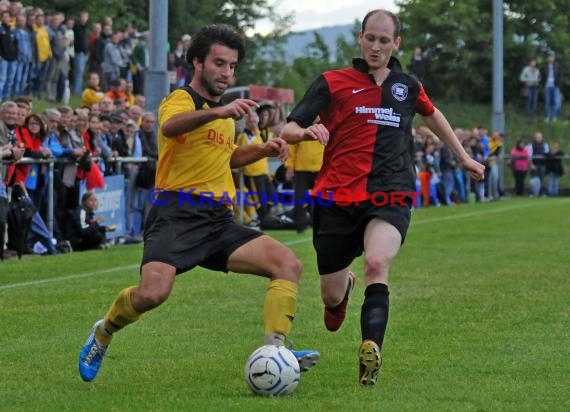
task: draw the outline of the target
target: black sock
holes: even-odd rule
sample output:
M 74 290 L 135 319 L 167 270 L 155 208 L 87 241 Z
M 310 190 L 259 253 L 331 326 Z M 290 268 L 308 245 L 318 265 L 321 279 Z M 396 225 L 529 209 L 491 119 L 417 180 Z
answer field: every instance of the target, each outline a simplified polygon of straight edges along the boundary
M 388 321 L 389 303 L 389 293 L 387 284 L 376 283 L 368 286 L 365 291 L 365 297 L 361 312 L 361 331 L 363 340 L 371 340 L 377 343 L 381 350 Z

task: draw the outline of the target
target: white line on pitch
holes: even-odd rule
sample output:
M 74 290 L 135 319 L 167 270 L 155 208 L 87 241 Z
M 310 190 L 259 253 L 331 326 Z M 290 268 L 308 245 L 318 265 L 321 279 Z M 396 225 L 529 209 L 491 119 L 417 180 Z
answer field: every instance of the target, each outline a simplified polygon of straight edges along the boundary
M 111 273 L 124 270 L 132 270 L 141 266 L 140 265 L 129 265 L 79 274 L 75 274 L 47 279 L 22 282 L 5 285 L 0 286 L 0 291 L 8 289 L 26 286 L 31 286 L 43 284 L 78 279 L 103 274 Z M 476 212 L 453 215 L 417 221 L 412 220 L 412 225 L 417 225 L 466 218 L 495 213 L 500 213 L 522 208 L 537 206 L 543 207 L 547 205 L 555 204 L 555 202 L 544 204 L 538 198 L 536 202 L 517 205 Z M 312 240 L 311 236 L 304 238 L 283 242 L 285 245 L 290 246 L 307 242 Z M 569 201 L 566 198 L 564 202 Z
M 29 286 L 62 281 L 79 279 L 96 275 L 101 274 L 105 274 L 119 271 L 123 270 L 127 270 L 137 268 L 141 265 L 127 265 L 113 268 L 83 273 L 47 279 L 30 281 L 22 282 L 0 286 L 0 290 L 9 289 L 24 286 Z

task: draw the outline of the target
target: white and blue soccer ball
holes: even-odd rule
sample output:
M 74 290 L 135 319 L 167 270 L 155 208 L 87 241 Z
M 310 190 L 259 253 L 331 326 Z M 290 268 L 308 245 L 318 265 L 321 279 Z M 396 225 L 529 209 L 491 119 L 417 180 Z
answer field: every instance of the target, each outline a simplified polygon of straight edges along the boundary
M 245 379 L 254 394 L 265 396 L 283 396 L 292 393 L 298 385 L 300 378 L 300 370 L 298 362 L 296 358 L 291 351 L 283 346 L 269 345 L 264 345 L 253 352 L 247 361 L 245 368 Z

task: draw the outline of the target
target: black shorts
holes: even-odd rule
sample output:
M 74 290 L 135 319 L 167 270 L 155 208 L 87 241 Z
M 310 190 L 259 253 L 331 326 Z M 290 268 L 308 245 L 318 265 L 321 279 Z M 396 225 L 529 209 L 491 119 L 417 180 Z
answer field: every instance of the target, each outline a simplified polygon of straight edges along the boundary
M 177 192 L 169 192 L 170 198 L 167 204 L 163 206 L 153 206 L 150 211 L 144 228 L 144 250 L 141 266 L 150 262 L 160 262 L 175 266 L 177 275 L 198 266 L 213 270 L 227 272 L 227 262 L 230 255 L 242 245 L 262 235 L 262 233 L 243 226 L 235 222 L 232 211 L 223 205 L 197 205 L 192 205 L 187 201 L 179 204 Z
M 369 201 L 364 201 L 357 205 L 340 206 L 334 203 L 329 206 L 321 205 L 316 201 L 314 208 L 313 242 L 317 255 L 318 270 L 320 274 L 329 274 L 340 270 L 349 266 L 355 258 L 361 256 L 364 250 L 364 232 L 369 221 L 374 218 L 379 218 L 393 225 L 401 234 L 403 243 L 410 223 L 411 215 L 411 200 L 406 199 L 406 206 L 394 205 L 378 206 Z

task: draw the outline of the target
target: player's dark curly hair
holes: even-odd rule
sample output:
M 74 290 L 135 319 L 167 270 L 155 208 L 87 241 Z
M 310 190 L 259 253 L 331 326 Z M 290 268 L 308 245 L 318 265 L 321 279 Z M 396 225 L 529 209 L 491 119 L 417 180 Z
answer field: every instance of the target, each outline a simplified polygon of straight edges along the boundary
M 367 13 L 362 21 L 361 32 L 365 31 L 367 21 L 371 16 L 379 13 L 388 16 L 392 20 L 395 27 L 394 32 L 394 38 L 400 36 L 401 25 L 399 20 L 397 16 L 393 13 L 387 10 L 383 9 L 376 9 Z
M 201 28 L 193 37 L 186 56 L 187 61 L 193 68 L 193 59 L 197 58 L 200 62 L 204 62 L 206 56 L 209 52 L 212 45 L 217 44 L 225 46 L 233 50 L 237 50 L 238 54 L 238 63 L 245 57 L 245 42 L 243 37 L 236 29 L 229 25 L 223 24 L 213 24 Z

